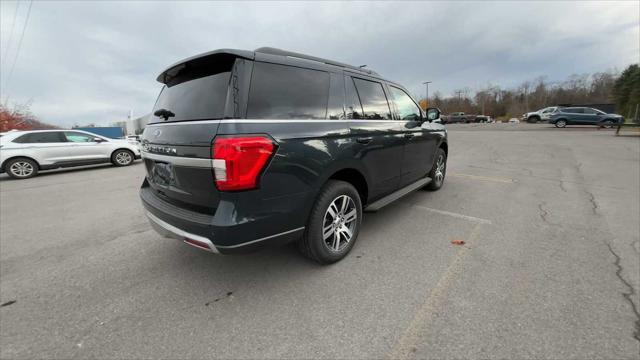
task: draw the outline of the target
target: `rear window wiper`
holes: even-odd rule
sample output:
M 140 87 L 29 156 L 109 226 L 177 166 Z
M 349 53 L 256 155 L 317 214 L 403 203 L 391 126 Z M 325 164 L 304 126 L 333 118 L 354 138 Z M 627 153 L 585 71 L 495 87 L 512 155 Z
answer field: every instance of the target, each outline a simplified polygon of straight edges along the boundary
M 162 108 L 157 110 L 154 113 L 155 116 L 163 118 L 165 121 L 169 119 L 171 117 L 175 117 L 175 114 L 167 109 Z

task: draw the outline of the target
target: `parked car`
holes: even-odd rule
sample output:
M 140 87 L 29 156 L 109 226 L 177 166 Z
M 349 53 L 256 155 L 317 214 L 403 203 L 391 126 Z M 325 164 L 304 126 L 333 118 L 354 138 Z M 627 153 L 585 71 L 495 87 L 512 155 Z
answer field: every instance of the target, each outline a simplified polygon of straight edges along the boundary
M 625 122 L 623 116 L 616 114 L 608 114 L 600 110 L 586 107 L 568 107 L 564 108 L 561 108 L 550 116 L 549 122 L 559 128 L 563 128 L 567 125 L 594 125 L 610 127 L 616 124 Z
M 140 151 L 136 145 L 121 139 L 110 139 L 84 131 L 74 130 L 40 130 L 36 131 L 16 131 L 4 133 L 0 140 L 0 172 L 6 172 L 11 178 L 24 179 L 35 176 L 39 171 L 57 168 L 112 162 L 115 166 L 124 166 L 131 165 L 135 159 L 140 158 Z
M 442 123 L 482 123 L 490 121 L 490 117 L 484 115 L 468 114 L 461 112 L 455 112 L 448 115 L 442 116 Z
M 147 174 L 140 191 L 142 202 L 153 227 L 161 234 L 210 252 L 228 254 L 248 251 L 265 246 L 296 241 L 303 254 L 322 264 L 338 261 L 348 254 L 358 237 L 364 210 L 375 211 L 412 191 L 420 189 L 438 190 L 444 183 L 448 150 L 446 128 L 435 122 L 439 116 L 438 109 L 428 109 L 425 115 L 405 88 L 369 70 L 307 55 L 270 48 L 261 48 L 254 51 L 216 50 L 181 61 L 162 72 L 156 79 L 164 85 L 153 109 L 153 116 L 142 136 L 142 152 Z
M 522 121 L 525 121 L 529 123 L 534 123 L 542 121 L 548 121 L 552 114 L 556 113 L 562 107 L 556 106 L 551 107 L 547 107 L 533 112 L 529 112 L 522 115 Z

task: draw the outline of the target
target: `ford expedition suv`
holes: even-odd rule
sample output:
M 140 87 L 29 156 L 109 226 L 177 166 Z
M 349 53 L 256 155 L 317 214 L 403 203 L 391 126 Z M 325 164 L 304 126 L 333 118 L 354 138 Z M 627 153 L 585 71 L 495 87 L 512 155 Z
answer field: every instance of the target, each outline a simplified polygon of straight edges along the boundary
M 375 211 L 412 191 L 420 189 L 438 190 L 444 183 L 448 148 L 446 128 L 433 120 L 439 119 L 439 110 L 430 109 L 424 114 L 405 88 L 371 71 L 333 61 L 272 48 L 261 48 L 254 51 L 218 50 L 192 57 L 171 66 L 156 79 L 164 84 L 141 140 L 142 152 L 147 174 L 140 191 L 140 197 L 153 227 L 161 234 L 210 252 L 227 254 L 249 251 L 263 246 L 296 241 L 303 254 L 323 265 L 343 259 L 354 245 L 359 232 L 364 211 Z

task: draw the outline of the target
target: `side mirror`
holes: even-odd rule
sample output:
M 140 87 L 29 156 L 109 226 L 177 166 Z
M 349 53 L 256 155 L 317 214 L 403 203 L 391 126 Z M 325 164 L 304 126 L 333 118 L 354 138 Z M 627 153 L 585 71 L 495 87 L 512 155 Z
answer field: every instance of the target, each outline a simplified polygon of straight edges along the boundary
M 427 120 L 430 122 L 432 122 L 435 120 L 440 118 L 440 110 L 436 108 L 428 108 L 426 112 L 427 116 Z
M 98 137 L 94 137 L 93 140 L 93 141 L 99 143 L 107 141 L 103 139 Z

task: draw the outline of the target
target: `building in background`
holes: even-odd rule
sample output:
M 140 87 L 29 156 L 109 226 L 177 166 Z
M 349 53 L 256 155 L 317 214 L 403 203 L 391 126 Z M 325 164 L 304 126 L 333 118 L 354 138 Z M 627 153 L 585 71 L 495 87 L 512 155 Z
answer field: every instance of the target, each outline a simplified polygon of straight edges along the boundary
M 148 114 L 141 117 L 139 117 L 130 121 L 127 128 L 127 134 L 130 135 L 141 135 L 149 121 L 149 118 L 151 114 Z

